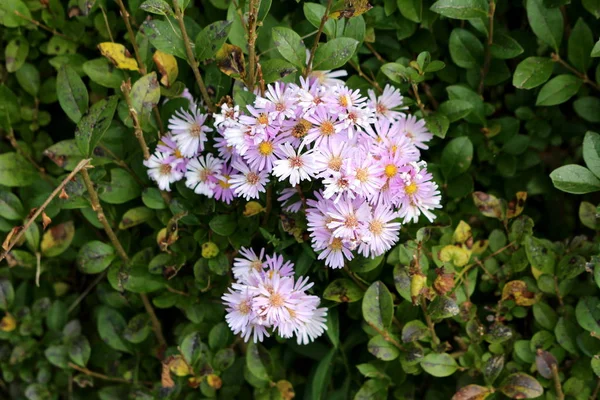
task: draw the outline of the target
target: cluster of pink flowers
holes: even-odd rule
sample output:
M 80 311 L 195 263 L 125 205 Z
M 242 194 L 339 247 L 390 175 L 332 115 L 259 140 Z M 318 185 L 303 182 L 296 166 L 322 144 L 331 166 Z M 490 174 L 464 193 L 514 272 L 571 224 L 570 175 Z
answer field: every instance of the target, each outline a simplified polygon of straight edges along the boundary
M 192 98 L 190 110 L 180 110 L 169 122 L 170 133 L 163 138 L 155 153 L 146 163 L 150 177 L 164 190 L 169 190 L 172 183 L 185 178 L 185 185 L 197 193 L 229 203 L 235 198 L 256 199 L 277 181 L 289 184 L 281 185 L 278 199 L 287 212 L 305 211 L 313 247 L 329 267 L 340 268 L 358 252 L 367 257 L 376 257 L 390 249 L 398 239 L 401 223 L 416 222 L 421 214 L 431 221 L 436 217 L 431 210 L 440 207 L 440 193 L 420 154 L 432 136 L 425 127 L 425 122 L 405 113 L 400 91 L 388 84 L 379 97 L 370 89 L 367 98 L 358 90 L 352 90 L 339 79 L 345 72 L 318 71 L 307 78 L 300 78 L 300 84 L 278 82 L 268 86 L 264 94 L 258 94 L 253 104 L 247 106 L 247 112 L 242 112 L 238 105 L 223 104 L 219 113 L 212 114 L 213 126 L 207 126 L 207 116 Z M 310 196 L 300 196 L 300 184 L 309 180 L 316 191 Z M 210 133 L 213 153 L 206 151 Z
M 233 273 L 236 281 L 222 298 L 227 310 L 226 321 L 235 334 L 240 334 L 246 342 L 252 337 L 254 342 L 262 342 L 264 338 L 270 336 L 269 331 L 276 332 L 283 338 L 290 338 L 295 335 L 299 344 L 308 344 L 323 333 L 326 328 L 326 308 L 318 308 L 320 301 L 319 297 L 305 293 L 314 285 L 308 282 L 308 278 L 294 278 L 294 264 L 288 261 L 286 263 L 281 255 L 265 256 L 265 250 L 261 249 L 258 255 L 251 249 L 242 248 L 239 253 L 243 256 L 234 259 Z

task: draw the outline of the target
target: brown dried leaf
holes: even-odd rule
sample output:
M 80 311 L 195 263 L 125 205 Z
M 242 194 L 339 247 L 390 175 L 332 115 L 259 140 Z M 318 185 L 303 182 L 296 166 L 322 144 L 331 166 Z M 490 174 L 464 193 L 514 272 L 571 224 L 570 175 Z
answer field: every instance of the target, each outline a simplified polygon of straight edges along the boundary
M 505 208 L 501 200 L 496 197 L 492 195 L 487 194 L 483 192 L 474 192 L 472 196 L 474 203 L 482 214 L 487 217 L 496 218 L 503 221 L 505 214 Z
M 516 193 L 516 198 L 512 200 L 508 203 L 506 216 L 508 220 L 509 219 L 514 218 L 520 215 L 524 209 L 527 197 L 527 192 L 522 191 Z
M 47 227 L 52 221 L 53 220 L 49 217 L 47 215 L 45 212 L 42 212 L 42 221 L 43 229 L 44 231 Z
M 523 281 L 518 280 L 514 280 L 509 282 L 504 286 L 502 294 L 502 301 L 513 298 L 518 306 L 530 306 L 536 303 L 537 299 L 535 298 L 535 294 L 527 290 L 527 284 Z
M 218 51 L 215 57 L 217 65 L 222 72 L 231 77 L 237 79 L 243 79 L 245 76 L 245 61 L 243 52 L 241 48 L 237 46 L 225 43 Z

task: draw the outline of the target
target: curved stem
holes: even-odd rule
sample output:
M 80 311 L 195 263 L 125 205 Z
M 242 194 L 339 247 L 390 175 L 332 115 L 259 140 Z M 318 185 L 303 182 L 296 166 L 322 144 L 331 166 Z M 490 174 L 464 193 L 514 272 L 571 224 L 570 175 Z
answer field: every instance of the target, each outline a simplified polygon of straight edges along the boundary
M 328 0 L 327 6 L 321 21 L 320 25 L 316 34 L 314 42 L 310 52 L 309 58 L 305 72 L 303 77 L 307 77 L 310 73 L 312 68 L 312 63 L 319 43 L 320 37 L 323 31 L 325 23 L 326 23 L 329 17 L 329 12 L 333 3 L 333 0 Z

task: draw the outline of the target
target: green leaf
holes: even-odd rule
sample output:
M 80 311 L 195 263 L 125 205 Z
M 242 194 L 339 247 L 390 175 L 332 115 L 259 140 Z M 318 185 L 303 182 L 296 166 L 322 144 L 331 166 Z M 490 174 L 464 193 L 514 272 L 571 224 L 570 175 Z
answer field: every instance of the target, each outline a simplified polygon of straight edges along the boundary
M 237 227 L 237 218 L 233 215 L 217 215 L 210 220 L 209 225 L 211 230 L 219 235 L 227 237 L 234 233 Z
M 96 274 L 102 272 L 109 266 L 116 256 L 115 252 L 113 247 L 100 241 L 91 241 L 84 244 L 79 251 L 77 258 L 77 264 L 80 270 L 89 274 Z
M 153 19 L 144 21 L 141 27 L 141 31 L 155 48 L 167 54 L 173 55 L 182 59 L 187 60 L 187 55 L 182 35 L 178 27 L 176 27 L 176 23 L 170 23 L 164 20 Z
M 198 61 L 204 61 L 214 57 L 217 52 L 226 41 L 233 21 L 224 21 L 216 21 L 206 26 L 197 36 L 195 40 L 195 48 Z
M 529 399 L 536 398 L 542 395 L 544 391 L 543 388 L 537 380 L 529 375 L 519 372 L 507 376 L 501 384 L 499 388 L 502 393 L 512 399 Z
M 592 96 L 584 96 L 586 97 L 581 97 L 574 101 L 573 106 L 575 111 L 580 117 L 589 122 L 596 123 L 600 123 L 600 99 L 596 97 Z
M 78 123 L 86 112 L 87 112 L 89 100 L 87 89 L 85 85 L 75 70 L 67 65 L 64 65 L 59 69 L 56 83 L 57 93 L 57 97 L 62 109 L 73 122 Z
M 526 8 L 528 20 L 532 30 L 539 39 L 553 48 L 557 53 L 559 50 L 563 34 L 563 17 L 559 9 L 560 8 L 547 8 L 545 5 L 543 0 L 526 0 Z
M 261 62 L 261 66 L 263 74 L 263 79 L 266 85 L 278 81 L 287 76 L 297 71 L 297 68 L 292 64 L 287 61 L 277 58 L 275 59 L 271 59 L 264 62 Z
M 89 342 L 85 336 L 78 336 L 78 337 L 70 341 L 68 345 L 68 350 L 69 358 L 76 364 L 82 367 L 85 367 L 89 359 L 91 352 L 91 348 Z
M 596 42 L 591 52 L 591 56 L 594 57 L 600 57 L 600 40 Z
M 300 36 L 294 31 L 288 28 L 280 27 L 275 27 L 272 31 L 273 40 L 276 47 L 280 54 L 288 61 L 299 68 L 303 69 L 306 64 L 306 48 Z
M 14 289 L 10 280 L 4 279 L 0 279 L 0 310 L 6 311 L 10 309 L 13 303 L 15 295 Z
M 397 0 L 397 5 L 400 12 L 405 18 L 416 23 L 420 23 L 422 19 L 423 15 L 423 4 L 422 0 Z
M 122 315 L 116 310 L 102 305 L 97 307 L 96 312 L 97 317 L 96 320 L 98 332 L 102 340 L 111 347 L 116 350 L 130 353 L 129 345 L 123 340 L 122 336 L 126 328 L 126 322 Z
M 449 44 L 449 49 L 453 62 L 460 67 L 467 69 L 480 67 L 483 63 L 484 47 L 476 36 L 466 29 L 459 28 L 455 28 L 450 35 Z
M 126 79 L 124 71 L 120 69 L 118 69 L 104 57 L 87 61 L 81 66 L 85 74 L 94 82 L 102 86 L 109 88 L 118 89 Z
M 151 209 L 144 207 L 135 207 L 135 208 L 128 210 L 123 216 L 119 225 L 119 229 L 124 230 L 141 224 L 149 221 L 153 219 L 155 214 Z
M 442 171 L 446 179 L 450 179 L 459 175 L 467 171 L 471 164 L 473 156 L 473 147 L 472 143 L 468 137 L 460 137 L 452 140 L 445 146 L 442 152 L 441 161 Z
M 52 400 L 52 395 L 48 388 L 47 384 L 33 383 L 29 384 L 25 390 L 25 397 L 29 400 Z
M 369 379 L 364 383 L 356 394 L 353 400 L 384 400 L 388 399 L 388 391 L 389 381 L 380 379 Z
M 304 14 L 306 18 L 315 28 L 319 28 L 322 18 L 326 11 L 326 7 L 320 4 L 316 3 L 306 2 L 303 7 Z M 336 25 L 336 21 L 329 17 L 324 25 L 323 31 L 328 37 L 332 36 L 335 37 Z
M 9 220 L 18 220 L 24 217 L 24 209 L 20 199 L 16 195 L 11 192 L 3 190 L 0 190 L 0 216 Z
M 434 135 L 443 139 L 445 137 L 450 125 L 449 119 L 444 115 L 440 113 L 432 113 L 425 117 L 425 121 L 427 129 Z
M 467 19 L 482 18 L 487 18 L 489 6 L 485 0 L 439 0 L 432 5 L 430 9 L 435 12 L 449 18 L 465 20 Z
M 229 341 L 231 335 L 230 333 L 231 331 L 225 322 L 220 322 L 212 327 L 209 333 L 208 343 L 210 348 L 215 351 L 221 349 L 225 347 Z
M 344 65 L 353 55 L 359 43 L 356 39 L 342 37 L 341 38 L 337 38 L 320 45 L 315 52 L 312 68 L 314 70 L 330 70 L 338 68 Z
M 78 147 L 75 139 L 71 139 L 58 142 L 44 150 L 43 154 L 52 160 L 58 166 L 68 171 L 72 171 L 83 159 L 81 152 Z
M 587 167 L 593 174 L 600 178 L 600 135 L 594 132 L 588 131 L 584 137 L 583 146 L 583 157 Z
M 14 28 L 26 25 L 31 23 L 27 22 L 30 21 L 32 17 L 28 7 L 22 0 L 11 0 L 9 1 L 4 1 L 0 2 L 0 10 L 4 10 L 4 15 L 0 14 L 2 18 L 1 21 L 5 27 L 10 28 Z M 16 12 L 23 14 L 24 18 L 16 14 Z
M 474 108 L 472 104 L 467 101 L 463 100 L 449 100 L 442 103 L 439 108 L 439 112 L 446 116 L 450 123 L 455 122 L 467 116 L 472 112 Z
M 64 223 L 52 226 L 44 233 L 41 244 L 41 253 L 46 257 L 55 257 L 61 254 L 69 248 L 75 234 L 75 228 L 72 220 Z
M 22 155 L 12 152 L 0 154 L 0 183 L 5 186 L 12 187 L 20 187 L 27 186 L 33 183 L 39 178 L 38 172 Z
M 558 316 L 555 310 L 550 306 L 547 303 L 539 302 L 534 304 L 532 308 L 534 317 L 536 321 L 545 329 L 550 330 L 554 330 L 558 320 Z
M 581 79 L 573 75 L 567 74 L 563 74 L 555 77 L 545 84 L 540 91 L 536 101 L 536 105 L 541 106 L 550 106 L 564 103 L 577 93 L 583 82 Z
M 142 200 L 145 206 L 151 209 L 158 210 L 162 210 L 167 208 L 166 204 L 161 194 L 159 189 L 150 187 L 144 189 L 142 193 Z
M 25 37 L 23 36 L 11 40 L 6 46 L 5 51 L 6 69 L 9 73 L 13 73 L 19 70 L 24 64 L 27 57 L 29 53 L 29 43 Z
M 578 212 L 579 218 L 583 225 L 591 229 L 596 230 L 600 228 L 600 222 L 597 216 L 597 212 L 596 207 L 591 203 L 585 201 L 581 201 Z
M 173 10 L 167 2 L 163 0 L 146 0 L 138 7 L 141 9 L 149 13 L 165 16 L 173 15 Z
M 544 274 L 554 274 L 554 272 L 556 261 L 556 254 L 545 240 L 543 240 L 530 236 L 525 239 L 524 243 L 527 257 L 532 267 Z
M 121 204 L 134 199 L 140 196 L 141 190 L 138 184 L 132 176 L 124 169 L 119 168 L 115 168 L 110 171 L 111 177 L 110 183 L 101 185 L 101 191 L 99 191 L 99 196 L 101 200 L 111 204 Z
M 384 361 L 391 361 L 397 358 L 400 353 L 398 348 L 394 345 L 385 340 L 384 336 L 378 335 L 371 338 L 368 343 L 368 350 L 371 354 L 380 359 Z
M 600 332 L 600 299 L 593 296 L 584 296 L 579 299 L 576 308 L 575 313 L 577 321 L 582 328 L 589 332 Z
M 498 32 L 494 34 L 493 43 L 490 48 L 490 52 L 493 57 L 499 59 L 509 59 L 514 58 L 521 54 L 524 50 L 521 45 L 506 32 Z
M 32 64 L 28 63 L 24 63 L 18 71 L 16 71 L 16 76 L 17 80 L 23 89 L 33 97 L 37 97 L 40 87 L 40 74 L 37 68 Z
M 180 346 L 182 355 L 189 364 L 193 366 L 202 357 L 203 351 L 208 347 L 202 342 L 200 334 L 197 332 L 193 332 L 186 335 L 182 341 Z
M 13 92 L 13 91 L 3 84 L 0 84 L 0 126 L 7 130 L 15 124 L 21 120 L 21 114 L 19 105 L 19 101 L 17 97 Z
M 65 369 L 68 368 L 69 356 L 67 347 L 64 345 L 50 345 L 44 350 L 44 354 L 46 358 L 49 362 L 57 367 Z
M 363 318 L 364 318 L 366 322 L 380 330 L 386 330 L 390 328 L 394 311 L 393 300 L 391 294 L 383 282 L 377 281 L 372 284 L 367 290 L 363 298 L 362 305 Z
M 323 357 L 319 362 L 317 367 L 310 383 L 310 391 L 311 395 L 310 398 L 316 400 L 324 399 L 328 398 L 323 394 L 327 393 L 327 387 L 330 382 L 331 373 L 332 365 L 333 358 L 336 352 L 336 349 L 332 349 L 327 353 Z
M 439 320 L 443 319 L 450 318 L 458 314 L 460 310 L 457 304 L 454 300 L 449 297 L 445 296 L 438 296 L 430 303 L 428 310 L 430 317 L 434 320 Z
M 464 85 L 453 85 L 446 87 L 450 100 L 461 100 L 469 102 L 473 108 L 471 112 L 463 118 L 467 121 L 474 124 L 486 126 L 487 124 L 485 114 L 485 106 L 481 97 L 479 94 L 470 88 Z
M 117 96 L 111 96 L 97 102 L 92 106 L 87 114 L 81 119 L 77 125 L 77 129 L 75 132 L 75 140 L 83 156 L 89 157 L 110 125 L 116 109 L 118 101 Z
M 570 353 L 577 355 L 579 351 L 578 352 L 578 347 L 576 342 L 576 338 L 579 332 L 577 325 L 569 319 L 567 319 L 564 317 L 560 317 L 555 327 L 554 331 L 556 339 L 559 345 Z
M 570 164 L 560 167 L 551 172 L 550 177 L 555 187 L 558 189 L 568 193 L 579 194 L 583 194 L 598 191 L 600 190 L 600 180 L 587 168 L 577 165 Z
M 579 18 L 576 23 L 571 32 L 568 43 L 568 59 L 573 66 L 580 71 L 585 73 L 590 66 L 591 62 L 591 52 L 594 46 L 594 41 L 592 31 L 582 18 Z
M 259 344 L 257 344 L 251 341 L 248 345 L 246 356 L 246 365 L 250 372 L 258 379 L 262 381 L 270 381 L 271 379 L 269 371 L 271 367 L 271 361 L 269 356 L 265 349 Z
M 597 0 L 582 0 L 582 4 L 586 10 L 592 14 L 596 19 L 600 19 L 600 2 Z
M 148 130 L 152 129 L 151 122 L 153 107 L 157 105 L 160 99 L 160 86 L 157 77 L 156 72 L 151 72 L 137 80 L 133 85 L 131 91 L 131 102 L 134 109 L 137 113 L 143 129 Z
M 152 331 L 152 324 L 148 314 L 142 313 L 133 317 L 128 323 L 126 328 L 123 332 L 123 337 L 128 341 L 132 343 L 139 344 L 146 340 Z
M 456 361 L 449 354 L 445 353 L 430 353 L 421 360 L 420 364 L 424 371 L 435 377 L 446 377 L 452 375 L 458 368 Z
M 552 73 L 554 63 L 551 58 L 537 57 L 529 57 L 519 63 L 513 76 L 513 85 L 518 88 L 523 89 L 532 89 L 546 82 L 550 77 Z
M 354 302 L 360 300 L 363 296 L 363 290 L 353 281 L 349 279 L 342 278 L 335 280 L 328 285 L 323 294 L 323 298 L 334 301 L 339 302 Z

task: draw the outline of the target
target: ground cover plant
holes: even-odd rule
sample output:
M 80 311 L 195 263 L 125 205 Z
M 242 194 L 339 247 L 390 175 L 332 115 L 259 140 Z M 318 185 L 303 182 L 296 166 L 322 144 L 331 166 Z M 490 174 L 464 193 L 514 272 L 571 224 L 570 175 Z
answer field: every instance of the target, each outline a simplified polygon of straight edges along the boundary
M 600 261 L 598 248 L 600 172 L 600 62 L 600 3 L 590 0 L 533 0 L 497 2 L 493 0 L 315 0 L 9 0 L 0 2 L 0 252 L 0 398 L 15 399 L 455 399 L 598 399 L 600 391 Z

